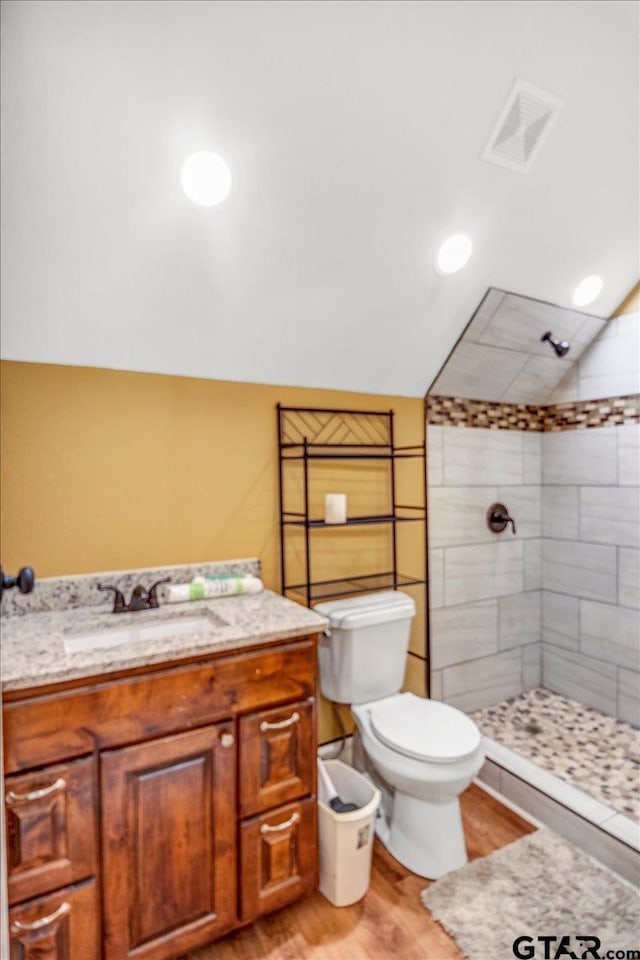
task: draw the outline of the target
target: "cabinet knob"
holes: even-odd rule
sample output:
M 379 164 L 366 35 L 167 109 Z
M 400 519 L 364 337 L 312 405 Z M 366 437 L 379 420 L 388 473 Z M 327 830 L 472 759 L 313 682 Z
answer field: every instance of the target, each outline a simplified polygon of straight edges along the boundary
M 227 748 L 232 747 L 235 741 L 235 738 L 233 734 L 228 732 L 224 732 L 220 737 L 220 743 L 223 748 Z

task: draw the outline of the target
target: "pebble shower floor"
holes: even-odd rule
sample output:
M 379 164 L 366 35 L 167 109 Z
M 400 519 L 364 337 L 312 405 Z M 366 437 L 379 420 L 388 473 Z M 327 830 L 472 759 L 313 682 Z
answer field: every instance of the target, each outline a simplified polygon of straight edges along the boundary
M 627 817 L 640 821 L 640 731 L 625 723 L 575 701 L 540 688 L 536 688 L 503 702 L 476 711 L 471 714 L 484 734 L 529 759 Z

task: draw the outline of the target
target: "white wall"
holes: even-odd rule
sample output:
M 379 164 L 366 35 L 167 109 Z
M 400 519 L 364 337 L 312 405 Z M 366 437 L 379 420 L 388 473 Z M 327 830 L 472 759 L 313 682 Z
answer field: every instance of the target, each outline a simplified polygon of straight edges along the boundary
M 637 6 L 626 0 L 541 3 L 537 0 L 432 2 L 401 0 L 246 0 L 11 0 L 2 4 L 2 351 L 7 359 L 116 368 L 211 378 L 334 388 L 421 397 L 490 284 L 569 306 L 576 283 L 593 270 L 605 276 L 605 287 L 590 311 L 610 314 L 638 278 L 638 182 L 634 119 L 637 115 Z M 489 164 L 479 157 L 516 76 L 546 88 L 566 103 L 527 177 Z M 190 152 L 215 149 L 227 157 L 235 182 L 229 200 L 217 209 L 196 208 L 181 192 L 179 169 Z M 432 263 L 443 239 L 461 230 L 473 237 L 474 255 L 465 270 L 451 278 L 437 275 Z

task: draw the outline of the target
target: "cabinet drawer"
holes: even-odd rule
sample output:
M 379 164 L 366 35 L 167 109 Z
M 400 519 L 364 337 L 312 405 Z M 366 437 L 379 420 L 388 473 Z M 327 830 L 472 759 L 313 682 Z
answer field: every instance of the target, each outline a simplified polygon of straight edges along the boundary
M 49 767 L 37 772 L 10 776 L 5 779 L 5 810 L 7 830 L 7 858 L 9 902 L 15 903 L 88 877 L 96 872 L 96 822 L 95 763 L 92 757 L 73 762 Z
M 311 798 L 286 805 L 241 824 L 240 837 L 241 914 L 243 921 L 249 921 L 279 908 L 308 893 L 317 886 L 317 811 L 315 799 Z
M 85 960 L 100 957 L 97 892 L 95 879 L 85 883 L 70 887 L 12 908 L 9 913 L 10 945 L 10 960 Z
M 239 722 L 240 736 L 240 815 L 244 817 L 264 811 L 291 800 L 315 793 L 316 772 L 314 731 L 315 727 L 314 716 L 315 700 L 310 698 L 277 709 L 265 710 L 242 717 Z
M 219 721 L 234 715 L 263 708 L 270 704 L 303 699 L 314 695 L 316 686 L 315 638 L 304 638 L 257 652 L 240 653 L 192 665 L 174 667 L 121 679 L 101 682 L 57 693 L 20 699 L 3 704 L 5 773 L 12 773 L 91 754 L 96 749 L 117 747 Z

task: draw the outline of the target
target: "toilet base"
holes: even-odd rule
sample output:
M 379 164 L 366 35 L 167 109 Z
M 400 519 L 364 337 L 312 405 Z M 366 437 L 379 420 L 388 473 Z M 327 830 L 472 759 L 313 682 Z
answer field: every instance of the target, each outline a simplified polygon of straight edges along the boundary
M 467 863 L 467 857 L 459 802 L 457 798 L 441 803 L 420 800 L 396 790 L 393 796 L 393 808 L 390 820 L 383 814 L 376 820 L 376 833 L 383 844 L 397 860 L 417 875 L 430 879 L 437 879 Z

